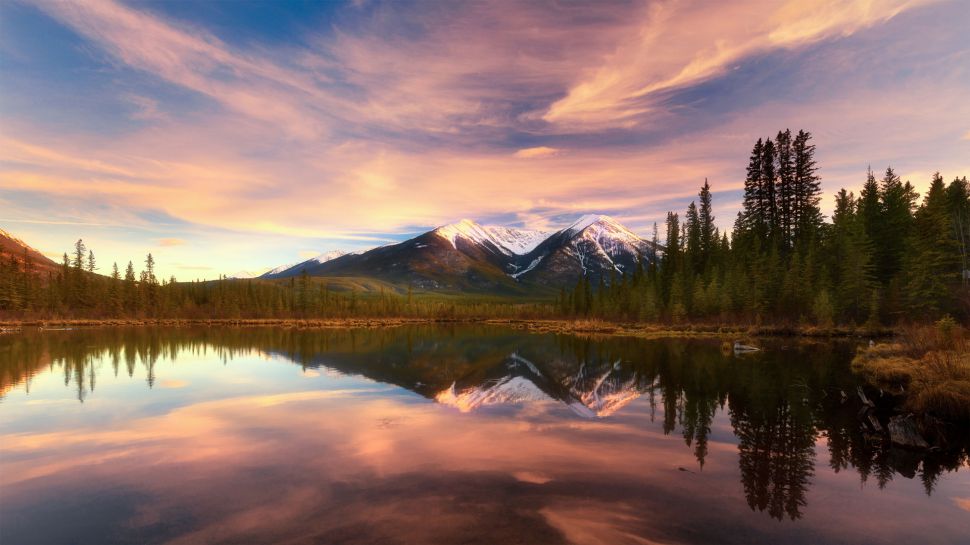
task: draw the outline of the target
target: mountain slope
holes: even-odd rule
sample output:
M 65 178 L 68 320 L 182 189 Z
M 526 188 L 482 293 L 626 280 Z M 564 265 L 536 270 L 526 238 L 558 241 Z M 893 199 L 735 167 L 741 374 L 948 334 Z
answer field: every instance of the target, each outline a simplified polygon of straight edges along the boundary
M 515 263 L 516 269 L 513 274 L 518 281 L 562 285 L 573 283 L 581 276 L 586 275 L 596 282 L 601 278 L 607 279 L 613 275 L 633 273 L 639 263 L 646 263 L 655 258 L 657 249 L 612 218 L 602 215 L 587 215 L 552 235 Z
M 283 278 L 298 274 L 305 269 L 310 276 L 347 277 L 370 277 L 400 285 L 410 285 L 417 289 L 439 291 L 462 291 L 510 294 L 525 292 L 503 269 L 511 257 L 507 247 L 497 242 L 477 224 L 467 221 L 433 230 L 401 243 L 379 247 L 357 254 L 348 254 L 320 263 L 307 262 L 279 273 L 267 274 L 265 278 Z
M 359 253 L 340 255 L 329 253 L 296 265 L 278 267 L 262 276 L 269 279 L 291 277 L 305 272 L 312 276 L 343 277 L 367 277 L 424 290 L 514 294 L 547 292 L 575 283 L 583 274 L 595 280 L 617 274 L 633 273 L 638 264 L 653 258 L 655 251 L 651 245 L 608 216 L 588 215 L 554 234 L 497 226 L 483 226 L 467 219 L 437 228 L 400 243 L 380 247 Z
M 17 263 L 18 267 L 22 270 L 25 259 L 30 262 L 31 271 L 37 274 L 41 274 L 45 275 L 49 272 L 55 272 L 59 270 L 60 265 L 1 228 L 0 230 L 0 254 L 5 262 L 12 259 Z
M 434 396 L 436 402 L 454 407 L 463 412 L 470 412 L 487 406 L 508 404 L 521 405 L 554 401 L 563 404 L 576 414 L 584 418 L 605 417 L 612 415 L 642 395 L 648 387 L 642 384 L 638 376 L 623 369 L 619 361 L 613 364 L 589 368 L 581 366 L 575 375 L 549 376 L 527 359 L 513 353 L 501 365 L 497 366 L 483 378 L 475 378 L 469 382 L 457 381 Z
M 319 265 L 349 254 L 341 250 L 334 250 L 322 253 L 312 258 L 302 262 L 286 264 L 272 269 L 258 276 L 261 278 L 282 278 L 299 275 L 305 269 L 313 268 Z

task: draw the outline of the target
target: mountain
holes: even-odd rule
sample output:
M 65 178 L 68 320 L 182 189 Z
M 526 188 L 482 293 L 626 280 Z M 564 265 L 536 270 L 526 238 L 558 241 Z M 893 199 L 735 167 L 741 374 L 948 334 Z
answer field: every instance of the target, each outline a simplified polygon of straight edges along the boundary
M 269 270 L 258 276 L 262 278 L 279 278 L 298 275 L 305 269 L 318 265 L 349 254 L 341 250 L 333 250 L 322 253 L 312 258 L 302 262 L 286 264 Z
M 49 272 L 55 272 L 59 270 L 60 265 L 1 228 L 0 231 L 0 255 L 5 262 L 12 258 L 21 270 L 26 259 L 30 261 L 31 270 L 37 274 L 45 275 Z
M 476 244 L 496 249 L 508 256 L 516 256 L 528 254 L 548 236 L 547 232 L 527 230 L 497 226 L 482 226 L 468 219 L 464 219 L 457 223 L 437 228 L 432 232 L 450 241 L 455 249 L 458 249 L 458 240 L 460 239 L 472 244 Z
M 644 240 L 612 218 L 604 215 L 585 215 L 569 226 L 551 235 L 515 263 L 516 270 L 511 273 L 519 281 L 558 285 L 573 284 L 580 276 L 587 275 L 594 281 L 614 275 L 632 273 L 640 262 L 647 262 L 655 258 L 658 248 L 654 248 L 651 242 Z
M 616 274 L 631 273 L 639 263 L 652 259 L 656 252 L 651 245 L 608 216 L 588 215 L 561 230 L 551 233 L 498 226 L 484 226 L 467 219 L 437 228 L 400 243 L 380 247 L 358 253 L 333 256 L 329 254 L 295 265 L 280 267 L 265 274 L 263 278 L 288 278 L 305 272 L 311 276 L 334 277 L 370 277 L 397 285 L 437 291 L 467 291 L 503 294 L 520 294 L 549 291 L 573 284 L 584 274 L 596 281 Z
M 423 234 L 404 242 L 379 247 L 357 254 L 349 254 L 321 263 L 308 262 L 275 274 L 268 274 L 265 278 L 285 278 L 299 274 L 304 269 L 310 276 L 338 277 L 367 277 L 389 282 L 401 287 L 412 286 L 416 289 L 439 291 L 467 291 L 509 294 L 526 293 L 505 271 L 504 267 L 511 260 L 507 246 L 498 243 L 468 224 L 452 229 L 446 226 Z
M 581 365 L 574 375 L 555 377 L 548 376 L 534 364 L 513 352 L 502 365 L 498 366 L 485 378 L 476 378 L 467 384 L 456 382 L 433 396 L 438 403 L 454 407 L 463 412 L 470 412 L 489 405 L 517 405 L 547 402 L 557 402 L 564 405 L 577 415 L 586 418 L 610 416 L 640 396 L 646 389 L 637 375 L 624 371 L 618 362 L 601 368 L 589 368 Z

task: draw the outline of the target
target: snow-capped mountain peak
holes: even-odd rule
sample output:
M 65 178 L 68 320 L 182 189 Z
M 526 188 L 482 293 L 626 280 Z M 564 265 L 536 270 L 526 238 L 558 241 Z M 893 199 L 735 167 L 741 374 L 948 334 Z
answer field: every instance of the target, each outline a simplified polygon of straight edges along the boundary
M 314 261 L 317 263 L 324 263 L 337 258 L 348 254 L 349 253 L 341 250 L 334 250 L 322 253 L 315 257 L 309 261 Z
M 262 274 L 261 277 L 270 277 L 290 271 L 297 272 L 292 270 L 298 267 L 302 268 L 304 267 L 322 264 L 337 258 L 347 255 L 351 255 L 356 252 L 347 252 L 340 250 L 334 250 L 322 253 L 314 257 L 304 261 L 294 263 L 290 263 L 276 267 Z
M 523 255 L 531 251 L 547 237 L 548 233 L 537 231 L 512 228 L 500 226 L 483 226 L 469 219 L 464 219 L 456 223 L 438 227 L 433 231 L 439 236 L 447 240 L 457 249 L 457 240 L 460 238 L 475 244 L 482 245 L 491 244 L 507 255 Z
M 494 241 L 515 255 L 524 255 L 530 252 L 548 237 L 549 233 L 544 231 L 530 230 L 497 226 L 485 226 L 484 228 L 491 236 Z
M 642 239 L 610 216 L 604 215 L 589 214 L 583 216 L 564 230 L 563 231 L 574 235 L 589 230 L 594 230 L 597 235 L 602 234 L 606 234 L 610 235 L 614 238 L 619 238 L 638 241 Z
M 514 404 L 549 401 L 550 397 L 539 389 L 536 385 L 525 377 L 517 376 L 507 376 L 478 387 L 458 391 L 455 384 L 437 394 L 435 398 L 438 403 L 454 407 L 463 412 L 470 412 L 483 406 L 503 404 Z
M 468 219 L 462 219 L 459 222 L 438 227 L 433 231 L 439 236 L 447 240 L 457 249 L 457 239 L 462 238 L 471 242 L 481 244 L 487 242 L 492 242 L 490 234 L 480 225 L 473 221 Z

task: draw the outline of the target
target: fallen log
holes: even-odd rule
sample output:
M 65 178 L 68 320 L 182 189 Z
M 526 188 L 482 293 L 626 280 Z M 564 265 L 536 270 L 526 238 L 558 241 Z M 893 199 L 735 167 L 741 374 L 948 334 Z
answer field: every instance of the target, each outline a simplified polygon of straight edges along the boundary
M 914 417 L 910 414 L 893 416 L 889 421 L 888 426 L 891 442 L 895 445 L 908 448 L 924 450 L 929 448 L 930 446 L 920 433 Z

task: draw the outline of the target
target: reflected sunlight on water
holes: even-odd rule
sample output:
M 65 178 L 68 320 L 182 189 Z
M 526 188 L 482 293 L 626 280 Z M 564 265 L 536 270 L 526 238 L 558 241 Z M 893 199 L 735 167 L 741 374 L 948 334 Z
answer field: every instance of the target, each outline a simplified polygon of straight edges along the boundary
M 855 406 L 830 393 L 856 386 L 847 366 L 848 345 L 773 346 L 754 359 L 724 355 L 714 341 L 610 339 L 598 341 L 469 326 L 364 331 L 248 329 L 99 330 L 6 336 L 0 351 L 4 398 L 0 404 L 0 486 L 3 490 L 1 532 L 10 543 L 584 543 L 958 543 L 970 530 L 966 450 L 927 457 L 872 444 L 859 432 Z

